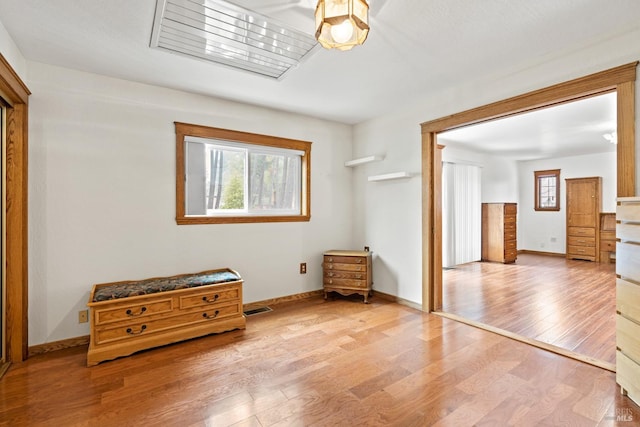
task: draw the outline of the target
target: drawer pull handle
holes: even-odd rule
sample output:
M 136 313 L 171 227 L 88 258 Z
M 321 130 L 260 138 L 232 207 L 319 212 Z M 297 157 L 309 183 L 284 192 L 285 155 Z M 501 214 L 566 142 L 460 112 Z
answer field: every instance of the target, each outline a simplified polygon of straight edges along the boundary
M 333 258 L 328 258 L 329 263 L 330 262 L 333 262 Z
M 217 295 L 216 293 L 212 299 L 209 299 L 205 296 L 203 296 L 202 300 L 208 303 L 212 303 L 217 301 L 219 297 L 218 293 Z
M 202 316 L 207 319 L 213 319 L 217 317 L 219 313 L 219 310 L 216 310 L 213 315 L 207 315 L 207 313 L 203 313 Z
M 357 261 L 357 263 L 362 263 L 362 259 L 360 258 L 358 258 Z
M 333 280 L 331 278 L 329 281 L 330 284 L 333 284 Z
M 133 313 L 131 309 L 128 309 L 126 312 L 127 315 L 130 316 L 134 317 L 135 316 L 139 316 L 143 314 L 147 310 L 144 306 L 140 308 L 140 312 L 138 313 Z
M 361 279 L 362 275 L 361 274 L 357 274 L 356 277 L 357 279 Z
M 333 277 L 334 273 L 331 272 L 329 273 L 328 274 L 329 277 Z
M 144 325 L 141 325 L 140 329 L 138 332 L 134 332 L 131 328 L 127 328 L 126 333 L 132 335 L 137 335 L 141 334 L 145 329 L 146 331 L 147 326 L 143 324 Z

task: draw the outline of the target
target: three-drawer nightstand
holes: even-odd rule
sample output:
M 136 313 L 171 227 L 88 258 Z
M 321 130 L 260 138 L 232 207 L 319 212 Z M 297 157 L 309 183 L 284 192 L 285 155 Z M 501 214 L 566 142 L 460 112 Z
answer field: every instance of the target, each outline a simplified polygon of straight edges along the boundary
M 323 264 L 323 277 L 324 297 L 326 299 L 329 292 L 336 292 L 345 296 L 353 294 L 361 294 L 364 298 L 364 303 L 368 303 L 368 298 L 371 294 L 372 288 L 372 259 L 371 252 L 365 251 L 335 250 L 331 250 L 324 253 Z

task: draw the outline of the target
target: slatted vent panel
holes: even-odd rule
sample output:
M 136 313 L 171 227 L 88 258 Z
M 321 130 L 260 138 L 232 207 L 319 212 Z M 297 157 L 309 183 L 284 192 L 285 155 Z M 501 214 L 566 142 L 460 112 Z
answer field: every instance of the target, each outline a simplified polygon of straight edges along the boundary
M 244 311 L 244 315 L 248 316 L 251 315 L 273 311 L 270 307 L 266 306 L 262 307 L 261 307 Z
M 280 78 L 313 50 L 317 43 L 312 35 L 290 28 L 267 17 L 221 0 L 158 0 L 152 33 L 151 46 L 160 49 L 240 69 L 276 79 Z

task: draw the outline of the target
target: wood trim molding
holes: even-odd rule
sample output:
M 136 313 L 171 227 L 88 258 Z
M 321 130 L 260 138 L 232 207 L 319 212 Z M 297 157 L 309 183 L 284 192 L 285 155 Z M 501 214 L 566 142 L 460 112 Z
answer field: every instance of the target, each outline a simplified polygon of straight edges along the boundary
M 635 81 L 622 82 L 617 87 L 617 130 L 618 134 L 617 155 L 617 192 L 618 197 L 630 197 L 635 196 L 635 106 Z
M 12 106 L 15 104 L 28 104 L 28 98 L 31 93 L 27 87 L 22 81 L 1 53 L 0 55 L 0 92 L 5 100 Z
M 28 357 L 28 323 L 27 318 L 28 294 L 28 172 L 28 98 L 30 91 L 0 53 L 0 90 L 4 99 L 9 105 L 6 109 L 6 166 L 6 193 L 5 197 L 6 233 L 6 325 L 5 325 L 7 361 L 22 361 Z
M 422 279 L 423 283 L 422 300 L 422 310 L 429 312 L 434 310 L 434 302 L 436 299 L 433 294 L 435 287 L 435 278 L 430 276 L 435 271 L 434 266 L 434 256 L 436 241 L 434 234 L 435 228 L 435 223 L 434 218 L 436 209 L 435 204 L 437 202 L 434 179 L 435 170 L 437 162 L 435 158 L 437 149 L 436 139 L 434 133 L 423 134 L 422 143 L 422 213 L 422 230 L 423 234 L 422 257 Z
M 213 224 L 283 222 L 310 222 L 311 212 L 311 142 L 273 136 L 178 122 L 174 122 L 176 137 L 176 223 L 180 225 Z M 211 216 L 187 216 L 185 210 L 185 140 L 187 136 L 233 141 L 241 143 L 304 151 L 301 161 L 300 214 L 291 215 Z
M 567 254 L 563 253 L 559 253 L 547 252 L 528 250 L 519 250 L 518 249 L 517 254 L 528 254 L 545 256 L 565 258 Z
M 318 297 L 323 295 L 324 291 L 321 289 L 312 291 L 280 297 L 270 299 L 243 304 L 243 311 L 247 311 L 258 308 L 270 305 L 274 305 L 286 303 L 295 302 L 300 300 Z
M 90 339 L 89 334 L 84 336 L 76 337 L 38 345 L 30 346 L 29 349 L 29 357 L 64 349 L 82 346 L 88 346 Z
M 617 185 L 618 197 L 635 196 L 635 84 L 638 61 L 607 70 L 476 108 L 422 123 L 422 205 L 423 209 L 422 230 L 423 281 L 422 290 L 424 311 L 433 311 L 441 304 L 442 280 L 438 280 L 438 272 L 442 270 L 441 229 L 437 231 L 438 224 L 435 218 L 439 215 L 438 200 L 442 186 L 442 178 L 438 171 L 435 149 L 438 133 L 467 125 L 485 122 L 547 107 L 561 104 L 613 91 L 617 93 L 618 140 Z
M 499 328 L 462 317 L 454 314 L 441 312 L 434 312 L 433 314 L 469 325 L 493 333 L 548 351 L 582 362 L 616 373 L 616 365 L 574 352 L 554 345 L 533 339 Z
M 595 95 L 613 91 L 620 85 L 636 81 L 636 70 L 638 61 L 558 84 L 472 109 L 434 120 L 425 122 L 421 124 L 423 134 L 427 132 L 440 132 L 463 126 L 489 121 L 568 102 Z
M 421 311 L 423 310 L 421 304 L 416 303 L 396 296 L 378 291 L 373 291 L 374 296 L 376 296 L 382 299 L 402 305 Z

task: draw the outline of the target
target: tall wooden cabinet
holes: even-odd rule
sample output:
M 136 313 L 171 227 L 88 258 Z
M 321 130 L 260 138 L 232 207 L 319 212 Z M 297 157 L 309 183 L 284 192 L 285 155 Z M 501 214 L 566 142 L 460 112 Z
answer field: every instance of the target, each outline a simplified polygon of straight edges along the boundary
M 516 261 L 517 255 L 517 232 L 516 227 L 517 203 L 482 203 L 482 240 L 481 253 L 482 261 L 490 261 L 506 263 L 512 263 Z
M 601 177 L 589 177 L 587 178 L 580 178 L 566 179 L 566 258 L 571 259 L 577 259 L 593 261 L 599 261 L 599 247 L 600 213 L 602 205 L 601 198 Z

